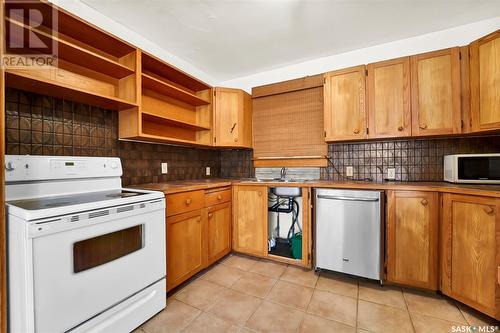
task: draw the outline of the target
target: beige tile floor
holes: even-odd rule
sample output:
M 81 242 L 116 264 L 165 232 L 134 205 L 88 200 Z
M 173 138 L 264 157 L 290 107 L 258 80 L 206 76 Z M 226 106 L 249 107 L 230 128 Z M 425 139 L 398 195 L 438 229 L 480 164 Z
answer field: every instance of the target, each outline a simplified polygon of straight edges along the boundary
M 231 255 L 174 292 L 167 300 L 167 308 L 137 329 L 134 333 L 162 333 L 185 332 L 219 333 L 230 332 L 296 332 L 301 333 L 318 332 L 322 333 L 367 332 L 401 333 L 406 332 L 428 333 L 451 332 L 453 326 L 486 325 L 496 325 L 495 321 L 479 313 L 448 298 L 434 294 L 387 286 L 383 287 L 365 280 L 346 277 L 336 274 L 321 273 L 320 275 L 291 266 L 237 255 Z

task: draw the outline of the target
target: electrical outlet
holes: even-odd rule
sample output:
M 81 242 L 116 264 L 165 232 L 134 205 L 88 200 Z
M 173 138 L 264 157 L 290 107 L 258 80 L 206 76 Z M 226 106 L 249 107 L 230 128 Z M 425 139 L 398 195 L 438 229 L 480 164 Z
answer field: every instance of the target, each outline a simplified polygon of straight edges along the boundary
M 165 163 L 161 163 L 161 173 L 163 174 L 167 174 L 168 172 L 168 163 L 164 162 Z
M 346 169 L 346 176 L 349 177 L 353 177 L 353 167 L 351 166 L 347 166 Z
M 395 180 L 395 168 L 388 168 L 387 171 L 387 179 L 391 180 Z
M 211 172 L 210 166 L 209 168 L 207 165 L 206 170 L 206 175 L 209 176 L 210 176 Z

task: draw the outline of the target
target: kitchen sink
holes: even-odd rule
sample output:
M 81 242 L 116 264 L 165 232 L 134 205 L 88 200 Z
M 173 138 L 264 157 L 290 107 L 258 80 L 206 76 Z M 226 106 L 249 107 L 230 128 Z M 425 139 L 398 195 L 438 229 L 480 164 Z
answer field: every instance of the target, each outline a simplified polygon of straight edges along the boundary
M 292 196 L 293 197 L 300 197 L 301 195 L 301 188 L 299 187 L 286 187 L 282 186 L 284 187 L 277 187 L 271 188 L 271 191 L 277 196 L 288 197 Z

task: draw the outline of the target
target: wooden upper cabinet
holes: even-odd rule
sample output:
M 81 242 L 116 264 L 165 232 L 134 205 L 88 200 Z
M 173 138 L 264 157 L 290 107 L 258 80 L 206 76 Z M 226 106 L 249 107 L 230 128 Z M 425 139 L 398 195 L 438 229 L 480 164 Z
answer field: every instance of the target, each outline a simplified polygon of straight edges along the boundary
M 207 240 L 208 266 L 218 260 L 231 251 L 231 225 L 232 217 L 231 203 L 227 202 L 219 205 L 212 206 L 207 209 Z
M 330 72 L 325 74 L 324 91 L 324 115 L 325 137 L 325 141 L 337 141 L 362 139 L 366 138 L 365 82 L 366 74 L 364 65 Z
M 238 252 L 262 256 L 267 256 L 267 186 L 233 186 L 233 249 Z
M 437 272 L 438 264 L 438 214 L 439 210 L 438 199 L 438 193 L 434 192 L 404 191 L 388 191 L 387 243 L 387 279 L 391 282 L 426 289 L 437 290 L 438 276 Z
M 497 269 L 500 265 L 500 242 L 498 238 L 500 234 L 500 199 L 484 197 L 450 194 L 443 194 L 443 215 L 441 237 L 441 288 L 444 293 L 470 306 L 500 320 L 500 285 L 497 281 Z
M 438 135 L 455 134 L 461 133 L 461 107 L 460 58 L 459 47 L 452 48 L 416 55 L 411 57 L 411 72 L 412 114 L 412 136 Z
M 252 109 L 251 96 L 247 93 L 239 89 L 223 88 L 218 87 L 214 89 L 214 116 L 215 122 L 214 145 L 221 147 L 233 147 L 252 148 L 252 125 L 251 121 L 252 113 Z
M 470 57 L 470 84 L 471 114 L 472 132 L 500 129 L 500 30 L 497 31 L 478 40 L 471 43 L 469 47 Z
M 401 137 L 411 135 L 410 89 L 410 61 L 409 57 L 404 57 L 396 59 L 374 63 L 367 65 L 368 74 L 367 79 L 368 105 L 368 128 L 369 126 L 368 138 L 374 138 Z

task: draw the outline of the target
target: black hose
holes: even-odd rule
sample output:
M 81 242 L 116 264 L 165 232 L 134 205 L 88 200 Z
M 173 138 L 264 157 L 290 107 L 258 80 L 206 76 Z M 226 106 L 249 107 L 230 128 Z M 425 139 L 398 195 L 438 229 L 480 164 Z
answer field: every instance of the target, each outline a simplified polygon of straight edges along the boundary
M 303 231 L 302 230 L 299 223 L 298 224 L 298 220 L 300 209 L 300 207 L 298 203 L 294 197 L 293 200 L 292 207 L 293 205 L 292 214 L 292 223 L 288 232 L 287 237 L 288 242 L 291 247 L 291 240 L 295 233 L 295 224 L 297 224 L 297 227 L 301 233 Z

